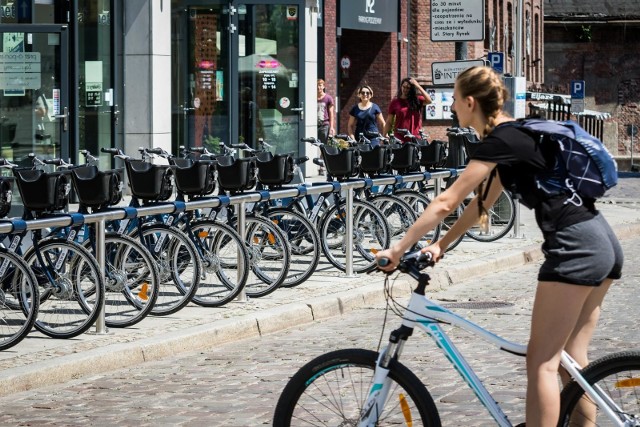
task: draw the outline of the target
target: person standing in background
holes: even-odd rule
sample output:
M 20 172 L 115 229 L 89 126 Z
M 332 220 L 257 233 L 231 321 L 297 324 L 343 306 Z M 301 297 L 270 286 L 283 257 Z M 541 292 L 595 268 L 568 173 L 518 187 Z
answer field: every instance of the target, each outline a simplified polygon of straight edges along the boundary
M 334 119 L 335 115 L 335 106 L 333 98 L 329 95 L 325 93 L 325 83 L 323 79 L 318 79 L 317 84 L 317 113 L 318 135 L 318 139 L 324 144 L 326 143 L 329 136 L 333 136 L 335 133 L 335 123 Z
M 388 115 L 384 129 L 383 134 L 386 135 L 393 129 L 395 137 L 405 142 L 410 141 L 401 133 L 397 132 L 397 129 L 408 129 L 415 137 L 419 135 L 419 131 L 422 127 L 422 108 L 426 105 L 432 103 L 432 99 L 417 81 L 413 78 L 408 77 L 402 80 L 400 89 L 397 95 L 391 102 L 388 109 Z
M 348 133 L 351 138 L 355 140 L 359 139 L 361 134 L 370 139 L 372 147 L 380 144 L 378 138 L 369 138 L 366 133 L 379 133 L 385 126 L 385 122 L 381 110 L 377 104 L 371 102 L 373 95 L 373 91 L 369 85 L 364 85 L 359 88 L 358 93 L 360 102 L 353 106 L 349 113 L 350 115 L 348 125 Z

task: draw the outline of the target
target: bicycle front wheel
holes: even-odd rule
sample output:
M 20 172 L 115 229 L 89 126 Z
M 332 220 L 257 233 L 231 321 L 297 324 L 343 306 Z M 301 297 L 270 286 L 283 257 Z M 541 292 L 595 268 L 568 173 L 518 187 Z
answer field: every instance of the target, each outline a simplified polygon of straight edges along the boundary
M 276 208 L 270 209 L 265 213 L 266 217 L 279 227 L 286 237 L 291 249 L 291 260 L 287 277 L 281 285 L 285 287 L 294 287 L 304 282 L 314 273 L 319 261 L 320 255 L 320 247 L 319 238 L 312 223 L 304 215 L 289 209 L 282 209 Z
M 245 241 L 249 255 L 251 271 L 245 287 L 245 294 L 251 297 L 261 297 L 269 294 L 277 289 L 286 280 L 289 268 L 291 252 L 286 238 L 279 227 L 266 218 L 259 216 L 246 216 L 245 221 Z
M 79 335 L 86 331 L 95 323 L 104 302 L 105 287 L 97 262 L 88 250 L 76 243 L 60 239 L 47 239 L 38 243 L 38 251 L 33 245 L 27 252 L 24 258 L 35 274 L 39 286 L 40 300 L 40 306 L 35 326 L 40 332 L 53 338 L 71 338 Z
M 4 350 L 14 346 L 22 340 L 32 329 L 38 312 L 39 302 L 39 297 L 36 278 L 27 264 L 15 254 L 2 248 L 0 252 L 0 350 Z
M 362 349 L 347 349 L 327 353 L 306 364 L 294 375 L 285 387 L 276 406 L 273 423 L 274 427 L 357 425 L 372 387 L 378 353 Z M 390 365 L 388 379 L 391 383 L 387 399 L 383 408 L 372 408 L 379 413 L 377 426 L 406 425 L 441 426 L 439 414 L 431 396 L 420 380 L 405 366 L 395 360 Z
M 191 223 L 191 231 L 196 240 L 196 245 L 202 261 L 202 270 L 200 282 L 196 293 L 193 298 L 193 302 L 199 305 L 207 307 L 217 307 L 222 306 L 231 301 L 240 293 L 246 284 L 249 273 L 249 258 L 244 243 L 235 230 L 228 225 L 213 221 L 203 220 Z
M 622 423 L 629 421 L 627 425 L 636 426 L 640 425 L 640 352 L 622 352 L 606 356 L 593 362 L 582 370 L 582 375 L 590 385 L 595 386 L 605 394 L 603 395 L 617 406 L 616 410 Z M 563 390 L 561 396 L 561 414 L 558 426 L 607 426 L 620 425 L 613 422 L 602 412 L 602 408 L 597 407 L 578 384 L 572 381 Z
M 376 267 L 375 255 L 378 251 L 388 248 L 390 243 L 390 234 L 387 222 L 381 211 L 372 204 L 361 200 L 354 200 L 352 220 L 353 224 L 352 247 L 353 273 L 363 273 L 373 271 Z M 346 229 L 346 201 L 329 208 L 322 217 L 320 233 L 323 252 L 330 263 L 341 271 L 346 271 L 347 254 Z
M 109 232 L 105 236 L 105 324 L 109 327 L 126 327 L 135 325 L 146 317 L 153 308 L 159 293 L 159 275 L 155 267 L 155 263 L 150 253 L 139 241 L 127 236 Z M 91 243 L 88 239 L 84 244 L 87 248 Z
M 158 297 L 151 311 L 152 315 L 162 316 L 172 314 L 180 310 L 190 302 L 197 290 L 199 283 L 201 271 L 201 265 L 195 245 L 186 234 L 175 228 L 159 224 L 143 225 L 141 242 L 152 255 L 159 273 L 160 284 Z

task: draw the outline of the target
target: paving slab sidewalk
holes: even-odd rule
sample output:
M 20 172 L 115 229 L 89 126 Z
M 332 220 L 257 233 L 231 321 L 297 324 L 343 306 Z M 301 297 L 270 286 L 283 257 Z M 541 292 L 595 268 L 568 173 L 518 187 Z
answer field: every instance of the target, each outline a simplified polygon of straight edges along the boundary
M 380 273 L 347 277 L 322 260 L 318 270 L 306 283 L 290 289 L 280 289 L 268 296 L 243 302 L 235 301 L 221 308 L 207 308 L 191 305 L 173 315 L 165 317 L 149 317 L 133 327 L 122 329 L 110 329 L 107 334 L 88 333 L 70 340 L 55 340 L 34 332 L 15 347 L 0 353 L 0 396 L 79 378 L 83 376 L 169 357 L 183 352 L 199 350 L 240 339 L 259 336 L 296 325 L 335 316 L 358 307 L 368 306 L 384 298 L 382 287 L 383 277 Z M 542 240 L 531 211 L 522 209 L 519 236 L 510 236 L 491 243 L 483 243 L 466 240 L 446 257 L 433 272 L 433 285 L 430 290 L 434 293 L 474 276 L 491 274 L 541 259 L 540 244 Z M 620 239 L 640 235 L 640 200 L 633 199 L 625 198 L 609 198 L 598 207 L 613 226 Z M 396 286 L 395 291 L 410 292 L 409 281 Z

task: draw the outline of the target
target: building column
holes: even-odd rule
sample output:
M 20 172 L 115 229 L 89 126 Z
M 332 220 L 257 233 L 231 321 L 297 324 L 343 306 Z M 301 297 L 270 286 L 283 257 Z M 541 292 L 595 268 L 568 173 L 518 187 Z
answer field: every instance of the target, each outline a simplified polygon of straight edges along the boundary
M 125 20 L 124 38 L 124 152 L 135 157 L 138 147 L 161 147 L 167 151 L 171 149 L 171 0 L 128 0 L 123 3 Z

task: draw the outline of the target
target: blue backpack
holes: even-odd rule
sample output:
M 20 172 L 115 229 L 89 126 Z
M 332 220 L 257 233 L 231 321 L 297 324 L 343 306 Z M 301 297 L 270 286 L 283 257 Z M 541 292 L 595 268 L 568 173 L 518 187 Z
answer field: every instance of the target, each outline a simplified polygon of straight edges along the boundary
M 555 166 L 552 170 L 538 173 L 535 177 L 538 188 L 551 196 L 565 193 L 569 195 L 566 203 L 572 203 L 576 205 L 582 205 L 582 197 L 596 199 L 604 195 L 606 191 L 616 185 L 618 180 L 617 165 L 613 157 L 600 140 L 591 135 L 574 121 L 556 121 L 537 119 L 523 119 L 508 123 L 532 136 L 540 144 L 552 144 L 556 159 Z

